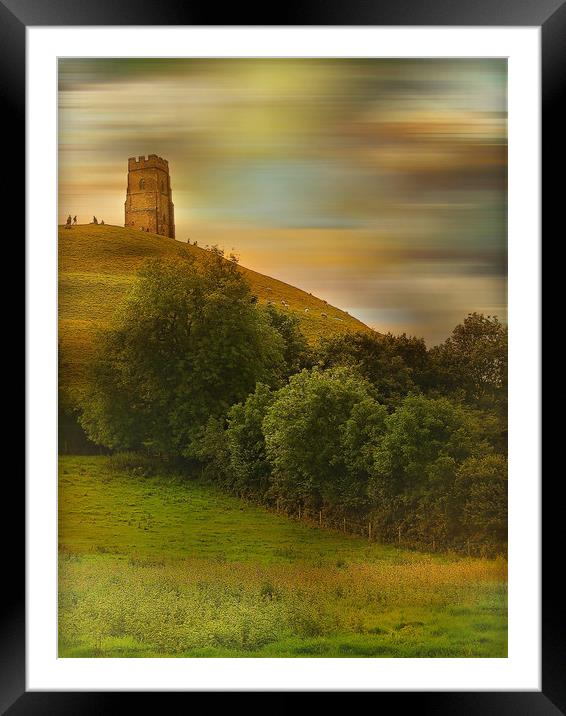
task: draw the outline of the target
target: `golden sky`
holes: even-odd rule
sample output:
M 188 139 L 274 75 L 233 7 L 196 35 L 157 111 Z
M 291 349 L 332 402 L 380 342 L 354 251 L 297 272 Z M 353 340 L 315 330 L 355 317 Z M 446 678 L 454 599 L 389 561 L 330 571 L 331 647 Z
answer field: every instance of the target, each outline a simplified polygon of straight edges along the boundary
M 506 188 L 507 166 L 506 64 L 503 60 L 212 59 L 64 59 L 59 62 L 59 221 L 70 213 L 86 224 L 94 214 L 109 224 L 123 225 L 128 156 L 157 154 L 169 160 L 178 239 L 219 245 L 238 254 L 242 264 L 310 291 L 382 331 L 405 332 L 425 337 L 430 344 L 443 339 L 468 312 L 476 310 L 506 318 Z

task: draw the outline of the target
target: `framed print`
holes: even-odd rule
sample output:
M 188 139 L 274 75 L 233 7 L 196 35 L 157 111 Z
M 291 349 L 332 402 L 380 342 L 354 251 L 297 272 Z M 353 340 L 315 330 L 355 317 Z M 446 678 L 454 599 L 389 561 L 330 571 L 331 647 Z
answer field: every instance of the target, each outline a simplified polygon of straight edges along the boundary
M 540 459 L 540 361 L 541 131 L 555 133 L 566 13 L 561 2 L 454 5 L 406 3 L 392 8 L 302 8 L 289 23 L 271 22 L 209 25 L 206 10 L 119 2 L 108 7 L 11 1 L 2 3 L 4 95 L 19 137 L 25 116 L 27 384 L 25 583 L 4 612 L 2 700 L 7 713 L 96 712 L 114 709 L 122 694 L 197 691 L 372 691 L 436 713 L 558 713 L 566 707 L 553 569 L 542 570 L 541 536 L 554 530 L 552 484 L 546 486 L 543 519 Z M 554 149 L 545 155 L 544 171 L 557 161 Z M 548 216 L 560 205 L 552 196 L 544 205 Z M 24 576 L 20 551 L 12 574 Z

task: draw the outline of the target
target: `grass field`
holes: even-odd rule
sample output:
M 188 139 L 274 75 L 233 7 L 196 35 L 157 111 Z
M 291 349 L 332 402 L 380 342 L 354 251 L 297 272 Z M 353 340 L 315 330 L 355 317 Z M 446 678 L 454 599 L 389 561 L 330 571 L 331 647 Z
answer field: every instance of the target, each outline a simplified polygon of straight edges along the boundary
M 146 258 L 172 256 L 188 253 L 198 257 L 204 255 L 204 249 L 161 236 L 127 228 L 105 225 L 77 225 L 68 230 L 60 226 L 58 247 L 59 265 L 59 340 L 62 384 L 72 392 L 82 388 L 87 364 L 91 357 L 97 330 L 106 327 L 120 301 L 131 287 L 136 272 Z M 271 301 L 280 308 L 298 316 L 303 331 L 312 344 L 323 336 L 340 335 L 355 331 L 371 331 L 367 326 L 348 314 L 301 290 L 275 279 L 241 267 L 261 304 Z M 281 306 L 282 300 L 289 304 L 288 310 Z
M 275 514 L 223 494 L 211 486 L 173 476 L 138 477 L 117 467 L 112 458 L 100 457 L 61 457 L 59 469 L 59 655 L 66 657 L 117 656 L 206 657 L 504 657 L 507 653 L 506 562 L 408 552 L 331 532 Z

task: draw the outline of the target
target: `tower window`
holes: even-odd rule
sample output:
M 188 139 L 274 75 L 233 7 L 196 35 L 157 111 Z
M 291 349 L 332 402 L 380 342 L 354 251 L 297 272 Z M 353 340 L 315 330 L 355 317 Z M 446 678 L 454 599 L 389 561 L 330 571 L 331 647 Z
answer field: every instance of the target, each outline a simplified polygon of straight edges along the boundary
M 145 179 L 142 178 L 139 183 L 139 187 L 140 189 L 144 189 L 145 187 Z

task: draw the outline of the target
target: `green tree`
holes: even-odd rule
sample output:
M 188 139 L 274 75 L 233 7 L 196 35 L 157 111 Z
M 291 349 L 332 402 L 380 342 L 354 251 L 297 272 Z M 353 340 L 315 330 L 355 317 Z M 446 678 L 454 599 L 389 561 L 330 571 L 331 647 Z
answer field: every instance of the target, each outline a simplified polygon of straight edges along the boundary
M 209 417 L 205 425 L 201 428 L 193 450 L 193 455 L 200 463 L 202 476 L 226 487 L 230 486 L 232 482 L 232 474 L 229 463 L 230 459 L 230 453 L 226 433 L 226 421 L 224 416 L 218 417 Z
M 263 422 L 268 461 L 272 464 L 273 492 L 288 502 L 314 508 L 327 506 L 347 511 L 364 506 L 367 502 L 367 478 L 362 455 L 356 457 L 357 449 L 381 430 L 386 414 L 386 408 L 378 404 L 370 384 L 351 369 L 340 368 L 324 371 L 314 368 L 292 376 L 287 386 L 279 390 Z
M 250 288 L 234 260 L 226 260 L 218 250 L 212 250 L 201 259 L 179 256 L 174 259 L 150 260 L 140 271 L 133 289 L 117 313 L 114 325 L 101 339 L 99 352 L 92 371 L 90 389 L 84 402 L 81 423 L 92 440 L 112 448 L 136 449 L 143 445 L 160 454 L 195 456 L 197 437 L 209 418 L 223 416 L 232 404 L 239 402 L 255 389 L 256 382 L 278 385 L 285 372 L 283 339 L 253 302 Z
M 260 383 L 252 394 L 242 403 L 232 406 L 228 414 L 228 426 L 226 432 L 226 439 L 229 451 L 230 488 L 239 494 L 253 494 L 264 496 L 268 491 L 270 482 L 271 468 L 267 458 L 264 434 L 262 428 L 263 421 L 271 404 L 275 398 L 275 394 L 265 385 Z
M 445 398 L 433 399 L 418 394 L 406 397 L 395 412 L 387 417 L 385 434 L 375 448 L 373 469 L 369 485 L 369 491 L 384 522 L 392 529 L 402 524 L 404 532 L 418 539 L 438 538 L 446 539 L 457 531 L 463 505 L 455 498 L 454 485 L 459 464 L 472 455 L 491 451 L 491 447 L 482 438 L 481 425 L 475 413 Z
M 311 367 L 313 359 L 312 353 L 305 336 L 300 328 L 300 322 L 298 318 L 292 314 L 280 311 L 272 305 L 268 304 L 263 309 L 269 322 L 277 331 L 284 340 L 284 358 L 286 367 L 285 378 L 286 378 L 306 367 Z
M 465 460 L 459 467 L 457 475 L 457 487 L 460 498 L 464 505 L 463 512 L 463 520 L 467 536 L 473 540 L 490 545 L 501 545 L 507 543 L 507 459 L 504 455 L 496 454 L 491 454 L 478 457 L 471 457 Z
M 383 335 L 375 333 L 371 334 L 361 332 L 356 334 L 331 338 L 321 341 L 318 351 L 318 363 L 323 368 L 342 366 L 352 366 L 375 387 L 379 400 L 391 408 L 398 404 L 402 398 L 410 392 L 415 392 L 428 386 L 430 373 L 427 349 L 423 339 L 403 335 L 395 336 L 390 333 Z
M 445 342 L 431 350 L 431 357 L 439 390 L 462 395 L 466 401 L 480 407 L 497 409 L 501 412 L 506 411 L 507 399 L 508 334 L 507 328 L 495 317 L 472 313 L 467 316 L 463 323 L 456 326 L 452 334 Z

